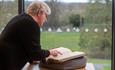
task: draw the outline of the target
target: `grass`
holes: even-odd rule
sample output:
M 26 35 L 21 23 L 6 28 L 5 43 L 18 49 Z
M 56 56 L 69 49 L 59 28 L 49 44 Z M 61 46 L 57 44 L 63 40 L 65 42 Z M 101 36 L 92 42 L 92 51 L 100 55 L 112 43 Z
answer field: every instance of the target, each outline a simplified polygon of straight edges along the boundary
M 97 64 L 103 64 L 104 68 L 104 70 L 111 70 L 111 60 L 103 59 L 98 59 L 92 58 L 88 58 L 88 62 L 90 63 Z
M 78 45 L 79 43 L 80 34 L 75 32 L 70 32 L 72 33 L 68 32 L 70 33 L 66 32 L 62 32 L 60 33 L 54 32 L 42 32 L 41 35 L 41 44 L 43 48 L 48 49 L 59 47 L 66 47 L 74 51 L 76 50 L 80 50 L 80 46 Z
M 88 62 L 96 64 L 111 64 L 111 60 L 103 59 L 98 59 L 92 58 L 88 58 Z
M 104 66 L 104 70 L 111 70 L 111 66 Z

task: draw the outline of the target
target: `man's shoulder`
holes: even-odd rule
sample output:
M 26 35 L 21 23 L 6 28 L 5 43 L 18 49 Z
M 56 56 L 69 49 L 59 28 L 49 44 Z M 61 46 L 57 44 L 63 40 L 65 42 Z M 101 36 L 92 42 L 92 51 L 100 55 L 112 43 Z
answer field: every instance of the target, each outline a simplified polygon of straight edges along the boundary
M 31 20 L 31 17 L 27 14 L 25 13 L 21 13 L 23 14 L 20 14 L 14 17 L 17 19 L 17 18 L 21 20 Z
M 18 15 L 17 15 L 13 18 L 12 18 L 10 22 L 14 21 L 13 22 L 13 23 L 26 24 L 33 23 L 34 22 L 32 18 L 30 17 L 32 16 L 27 15 L 29 14 L 23 13 Z

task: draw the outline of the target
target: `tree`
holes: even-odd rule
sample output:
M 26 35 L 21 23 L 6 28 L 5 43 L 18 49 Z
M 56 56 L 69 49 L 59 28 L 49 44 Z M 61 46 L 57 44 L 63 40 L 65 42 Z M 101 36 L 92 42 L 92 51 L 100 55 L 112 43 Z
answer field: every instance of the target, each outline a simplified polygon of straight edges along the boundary
M 59 6 L 59 4 L 58 0 L 51 0 L 47 1 L 47 3 L 50 7 L 52 12 L 48 19 L 48 24 L 46 24 L 45 23 L 44 28 L 49 28 L 50 27 L 54 29 L 59 27 L 60 26 L 59 23 L 59 16 L 60 10 L 58 6 Z
M 79 14 L 72 14 L 69 18 L 70 23 L 74 26 L 72 27 L 80 27 L 80 21 L 81 19 Z
M 86 15 L 85 19 L 86 17 L 86 22 L 89 23 L 93 24 L 91 23 L 97 24 L 101 24 L 99 23 L 103 24 L 106 23 L 107 24 L 111 24 L 112 15 L 111 11 L 112 13 L 112 4 L 111 0 L 90 0 L 89 6 L 88 6 L 86 11 Z M 94 1 L 94 3 L 91 2 Z M 98 22 L 97 20 L 98 18 Z
M 8 22 L 14 15 L 18 14 L 18 9 L 17 11 L 18 7 L 18 1 L 17 0 L 13 1 L 9 1 L 3 0 L 1 1 L 0 2 L 0 16 L 2 16 L 2 18 L 0 18 L 0 28 L 4 28 L 5 26 Z
M 112 4 L 111 0 L 90 0 L 89 5 L 86 10 L 85 15 L 86 13 L 85 18 L 85 24 L 84 28 L 86 27 L 90 27 L 88 28 L 95 30 L 93 29 L 98 28 L 102 30 L 102 29 L 107 28 L 108 30 L 108 32 L 103 32 L 103 31 L 95 33 L 96 32 L 92 32 L 84 33 L 86 32 L 81 32 L 80 41 L 80 43 L 79 43 L 82 48 L 83 46 L 83 48 L 88 50 L 88 55 L 89 53 L 90 57 L 101 58 L 106 58 L 104 59 L 111 58 L 111 52 L 112 40 L 111 42 L 112 37 L 111 28 L 112 28 L 111 23 L 112 25 Z M 96 53 L 91 53 L 94 52 Z

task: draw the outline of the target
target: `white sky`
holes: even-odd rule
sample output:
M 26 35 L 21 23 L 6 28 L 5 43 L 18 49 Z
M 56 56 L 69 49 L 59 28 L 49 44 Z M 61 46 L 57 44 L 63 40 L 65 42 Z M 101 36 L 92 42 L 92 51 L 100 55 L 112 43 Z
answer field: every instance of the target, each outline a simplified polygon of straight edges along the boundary
M 62 0 L 64 2 L 88 2 L 88 0 Z M 60 0 L 60 1 L 61 1 L 61 0 Z
M 62 2 L 68 2 L 66 3 L 71 2 L 88 2 L 90 0 L 58 0 Z M 15 1 L 13 0 L 3 0 L 5 1 Z M 33 0 L 24 0 L 27 1 L 35 1 Z M 42 0 L 40 1 L 44 1 L 46 0 Z M 1 2 L 2 0 L 0 0 Z
M 88 2 L 89 0 L 58 0 L 62 2 Z M 27 0 L 27 1 L 33 1 L 33 0 Z M 41 0 L 41 1 L 45 1 L 45 0 Z M 47 1 L 47 0 L 46 0 Z
M 15 1 L 13 0 L 3 0 L 4 1 Z M 3 1 L 1 0 L 0 1 Z

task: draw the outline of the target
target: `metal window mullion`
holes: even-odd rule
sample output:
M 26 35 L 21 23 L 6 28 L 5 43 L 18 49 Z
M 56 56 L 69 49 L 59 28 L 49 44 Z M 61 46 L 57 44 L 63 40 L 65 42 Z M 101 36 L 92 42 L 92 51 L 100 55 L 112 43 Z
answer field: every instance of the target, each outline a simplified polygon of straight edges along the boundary
M 24 0 L 18 0 L 18 14 L 20 14 L 24 12 Z
M 115 0 L 112 0 L 112 70 L 114 70 L 115 69 L 114 66 L 115 53 Z

